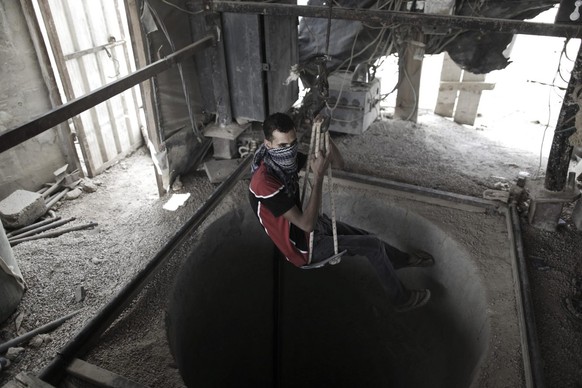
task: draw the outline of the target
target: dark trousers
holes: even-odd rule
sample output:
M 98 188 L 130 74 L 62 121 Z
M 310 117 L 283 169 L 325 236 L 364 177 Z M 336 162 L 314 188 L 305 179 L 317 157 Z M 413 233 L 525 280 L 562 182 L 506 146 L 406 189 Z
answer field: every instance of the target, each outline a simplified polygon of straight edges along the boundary
M 367 258 L 380 278 L 382 284 L 393 303 L 397 305 L 405 302 L 409 298 L 409 293 L 398 278 L 395 270 L 407 266 L 409 255 L 392 246 L 366 231 L 341 222 L 336 222 L 338 238 L 338 251 L 347 250 L 347 255 L 354 255 L 363 256 Z M 324 260 L 334 254 L 333 232 L 331 220 L 324 215 L 319 217 L 314 233 L 313 262 Z

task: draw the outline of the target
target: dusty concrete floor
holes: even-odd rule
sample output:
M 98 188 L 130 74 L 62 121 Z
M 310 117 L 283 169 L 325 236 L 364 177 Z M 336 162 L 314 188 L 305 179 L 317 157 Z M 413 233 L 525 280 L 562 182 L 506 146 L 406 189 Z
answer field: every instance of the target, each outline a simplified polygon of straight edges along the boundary
M 161 208 L 168 198 L 157 198 L 151 162 L 141 150 L 96 179 L 101 184 L 97 193 L 85 194 L 78 200 L 63 203 L 56 212 L 63 217 L 76 216 L 79 222 L 96 221 L 100 224 L 96 230 L 75 232 L 56 238 L 24 243 L 15 247 L 14 252 L 29 287 L 17 312 L 1 326 L 0 341 L 13 337 L 17 330 L 27 331 L 81 307 L 84 311 L 51 333 L 47 341 L 35 347 L 27 343 L 9 368 L 0 374 L 0 385 L 22 370 L 37 372 L 47 365 L 59 349 L 148 261 L 210 194 L 213 188 L 203 172 L 195 172 L 183 177 L 183 192 L 193 193 L 186 205 L 174 213 Z M 422 114 L 417 124 L 388 120 L 376 123 L 362 136 L 337 135 L 335 139 L 347 162 L 346 170 L 450 192 L 480 197 L 485 189 L 498 188 L 500 183 L 512 184 L 521 170 L 538 177 L 539 155 L 499 144 L 486 138 L 487 128 L 478 131 L 430 114 Z M 582 383 L 582 325 L 571 320 L 561 307 L 562 298 L 572 293 L 571 278 L 581 275 L 582 234 L 569 221 L 567 208 L 564 213 L 565 224 L 555 232 L 545 232 L 523 225 L 526 256 L 542 259 L 549 269 L 543 271 L 531 264 L 529 268 L 547 387 L 579 387 Z M 152 387 L 179 387 L 183 384 L 165 344 L 164 311 L 171 284 L 188 250 L 184 247 L 111 329 L 105 333 L 101 346 L 88 357 L 89 361 Z M 81 284 L 88 290 L 85 300 L 76 303 L 73 292 Z M 235 205 L 228 199 L 214 218 Z M 242 181 L 234 191 L 243 196 L 247 186 Z M 197 234 L 189 243 L 196 242 Z

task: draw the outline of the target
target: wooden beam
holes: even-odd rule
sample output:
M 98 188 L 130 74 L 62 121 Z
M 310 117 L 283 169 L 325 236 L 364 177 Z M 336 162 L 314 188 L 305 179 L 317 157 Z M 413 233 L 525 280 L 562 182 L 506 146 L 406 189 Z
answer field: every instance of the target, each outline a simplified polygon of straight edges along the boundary
M 582 38 L 582 30 L 579 25 L 572 24 L 542 23 L 527 22 L 520 20 L 503 19 L 453 15 L 442 15 L 394 11 L 340 7 L 333 7 L 331 14 L 332 19 L 354 20 L 363 21 L 367 23 L 394 24 L 403 24 L 421 29 L 425 27 L 446 28 L 461 30 L 472 30 L 519 34 L 549 36 L 573 38 Z M 278 3 L 226 1 L 212 1 L 211 11 L 220 12 L 247 13 L 267 15 L 298 16 L 327 19 L 331 13 L 328 6 L 302 6 Z
M 455 90 L 472 92 L 486 90 L 493 90 L 495 87 L 495 83 L 491 83 L 474 81 L 452 82 L 442 81 L 440 84 L 439 90 L 451 91 Z
M 149 79 L 144 81 L 140 88 L 141 99 L 146 123 L 142 131 L 142 135 L 149 150 L 152 155 L 152 159 L 159 155 L 162 148 L 162 140 L 155 114 L 156 112 L 153 101 L 153 88 L 152 81 Z M 146 66 L 148 62 L 145 52 L 146 45 L 140 23 L 140 16 L 136 0 L 126 0 L 124 2 L 128 25 L 136 67 L 141 68 Z M 159 196 L 162 197 L 166 192 L 163 181 L 163 174 L 154 166 L 154 172 Z M 139 107 L 136 108 L 139 118 Z M 135 97 L 133 101 L 138 101 Z
M 452 117 L 453 115 L 458 93 L 458 88 L 451 88 L 443 87 L 443 84 L 451 84 L 460 82 L 462 73 L 462 69 L 452 60 L 447 52 L 445 51 L 442 66 L 439 91 L 435 108 L 434 113 L 445 117 Z
M 54 74 L 51 68 L 51 64 L 46 46 L 43 40 L 42 34 L 31 0 L 21 0 L 20 2 L 37 56 L 43 77 L 48 90 L 52 108 L 62 105 L 62 101 Z M 64 122 L 59 125 L 59 134 L 61 137 L 66 156 L 69 163 L 74 164 L 76 170 L 80 171 L 82 178 L 84 174 L 79 157 L 76 150 L 73 137 L 68 123 Z
M 20 372 L 13 380 L 8 382 L 3 388 L 54 388 L 54 386 L 47 383 L 43 381 L 30 372 Z
M 212 45 L 215 41 L 215 37 L 210 35 L 188 46 L 131 74 L 74 100 L 35 119 L 19 127 L 14 128 L 0 134 L 0 152 L 3 152 L 69 119 L 95 106 L 153 76 L 169 68 L 195 53 Z
M 127 378 L 77 358 L 76 358 L 67 366 L 67 372 L 71 375 L 90 383 L 94 384 L 100 387 L 113 388 L 144 388 L 146 387 Z
M 483 89 L 468 89 L 464 90 L 460 90 L 454 116 L 454 121 L 461 124 L 473 125 L 477 116 L 477 112 L 482 92 Z M 485 79 L 485 74 L 475 74 L 465 70 L 463 73 L 463 78 L 461 83 L 470 83 L 477 84 L 482 83 Z
M 425 46 L 423 42 L 425 35 L 421 32 L 417 32 L 413 39 L 409 40 L 405 43 L 404 53 L 399 60 L 399 79 L 398 90 L 394 115 L 395 118 L 408 121 L 417 122 L 420 93 L 420 82 Z

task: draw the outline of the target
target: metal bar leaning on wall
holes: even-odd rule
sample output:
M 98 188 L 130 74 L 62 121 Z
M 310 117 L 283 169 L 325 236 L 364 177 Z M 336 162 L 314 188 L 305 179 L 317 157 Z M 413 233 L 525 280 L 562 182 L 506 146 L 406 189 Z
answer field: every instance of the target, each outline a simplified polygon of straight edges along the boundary
M 83 355 L 99 338 L 159 271 L 172 255 L 204 221 L 231 190 L 249 168 L 253 155 L 251 154 L 242 160 L 236 169 L 212 194 L 194 214 L 169 240 L 158 252 L 151 261 L 106 304 L 57 354 L 50 364 L 45 367 L 39 375 L 42 380 L 56 386 L 62 379 L 66 373 L 65 368 L 73 359 Z
M 129 75 L 96 90 L 88 94 L 71 101 L 23 125 L 9 130 L 0 134 L 0 153 L 5 151 L 81 113 L 138 84 L 158 74 L 197 52 L 213 45 L 216 39 L 213 35 L 209 35 L 197 41 Z
M 520 34 L 575 38 L 582 38 L 582 29 L 579 25 L 539 23 L 518 20 L 452 15 L 443 15 L 381 10 L 334 7 L 331 12 L 331 19 L 337 19 L 384 23 L 398 23 L 418 27 L 437 27 L 466 30 L 473 30 Z M 248 13 L 266 15 L 279 15 L 321 18 L 328 18 L 330 13 L 328 6 L 300 6 L 288 4 L 227 1 L 212 1 L 212 10 L 216 12 Z

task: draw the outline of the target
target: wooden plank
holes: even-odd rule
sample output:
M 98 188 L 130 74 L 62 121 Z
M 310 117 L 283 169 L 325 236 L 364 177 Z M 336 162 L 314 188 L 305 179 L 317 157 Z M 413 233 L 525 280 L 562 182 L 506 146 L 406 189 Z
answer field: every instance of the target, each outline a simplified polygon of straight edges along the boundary
M 63 7 L 63 10 L 66 22 L 69 27 L 66 32 L 61 30 L 61 38 L 67 37 L 72 43 L 72 45 L 76 51 L 81 47 L 92 47 L 91 36 L 91 29 L 88 22 L 92 19 L 87 17 L 84 4 L 81 2 L 68 2 L 68 6 Z M 89 143 L 94 155 L 100 155 L 100 159 L 95 159 L 95 171 L 102 164 L 110 159 L 109 154 L 109 149 L 112 148 L 109 144 L 109 139 L 106 135 L 99 120 L 100 112 L 104 110 L 105 106 L 95 106 L 86 112 L 82 116 L 86 124 L 85 128 L 87 135 L 90 131 L 96 140 L 97 145 Z M 74 86 L 76 85 L 75 97 L 89 93 L 93 90 L 101 86 L 101 82 L 96 81 L 100 78 L 95 76 L 101 73 L 98 66 L 94 65 L 99 62 L 91 58 L 79 58 L 70 62 L 77 67 L 70 67 L 78 71 L 70 71 L 70 76 Z M 79 19 L 75 15 L 85 15 L 81 18 L 86 22 L 81 24 L 74 21 Z
M 124 150 L 122 146 L 119 134 L 119 129 L 112 104 L 119 96 L 115 96 L 94 108 L 98 116 L 95 125 L 102 129 L 102 136 L 108 140 L 105 144 L 106 150 L 106 158 L 103 162 L 109 161 Z M 105 15 L 102 7 L 98 7 L 88 10 L 86 6 L 83 6 L 87 22 L 87 29 L 91 46 L 98 45 L 99 38 L 103 39 L 105 31 L 100 32 L 98 28 L 107 28 L 105 24 Z M 105 65 L 102 60 L 104 58 L 103 51 L 95 52 L 93 56 L 99 77 L 91 77 L 99 87 L 106 85 L 108 82 L 106 75 Z M 113 52 L 107 51 L 107 57 L 111 56 Z M 94 6 L 98 2 L 92 2 L 85 5 L 91 4 Z M 88 74 L 85 70 L 84 75 Z M 97 11 L 101 11 L 99 15 Z M 99 78 L 100 82 L 96 82 Z
M 40 66 L 43 78 L 48 90 L 52 108 L 54 108 L 63 104 L 52 67 L 46 45 L 43 38 L 39 23 L 35 15 L 34 8 L 30 0 L 20 0 L 20 2 L 37 56 Z M 75 169 L 79 171 L 83 178 L 84 174 L 74 141 L 74 137 L 71 132 L 68 122 L 59 124 L 59 134 L 66 145 L 66 155 L 68 162 L 74 164 Z
M 461 124 L 473 125 L 477 116 L 477 112 L 482 92 L 481 90 L 470 91 L 466 90 L 460 90 L 454 116 L 454 121 Z M 485 74 L 474 74 L 467 71 L 463 71 L 463 75 L 462 82 L 481 82 L 485 80 Z
M 79 359 L 75 359 L 67 366 L 67 372 L 71 375 L 83 380 L 97 385 L 101 387 L 114 388 L 144 388 L 146 387 L 127 378 L 102 368 Z
M 451 90 L 443 89 L 443 83 L 452 82 L 458 82 L 461 80 L 462 70 L 450 57 L 448 53 L 444 52 L 443 64 L 441 72 L 441 86 L 438 93 L 436 106 L 434 112 L 436 114 L 445 117 L 452 117 L 453 115 L 455 104 L 457 98 L 458 90 Z
M 469 81 L 471 82 L 441 82 L 439 90 L 448 91 L 456 90 L 459 91 L 467 91 L 472 92 L 486 90 L 491 90 L 495 88 L 495 83 L 477 82 Z
M 124 92 L 123 95 L 129 95 L 126 99 L 124 97 L 124 107 L 129 129 L 128 136 L 131 145 L 139 143 L 142 144 L 147 137 L 142 135 L 141 129 L 144 128 L 140 106 L 142 105 L 140 91 L 140 85 L 136 85 L 128 91 Z M 128 16 L 125 10 L 125 6 L 119 5 L 119 0 L 114 1 L 116 11 L 117 21 L 120 36 L 130 36 Z M 136 68 L 132 46 L 129 44 L 125 44 L 120 47 L 124 61 L 125 68 L 128 74 L 132 72 Z M 101 6 L 105 6 L 104 2 Z
M 424 38 L 424 34 L 419 32 L 414 40 L 407 41 L 404 56 L 404 63 L 399 66 L 400 78 L 396 102 L 394 117 L 400 119 L 408 121 L 417 122 L 421 72 L 425 46 L 423 42 Z
M 75 100 L 72 83 L 64 59 L 63 53 L 53 17 L 48 2 L 40 1 L 38 4 L 46 29 L 49 43 L 54 54 L 57 69 L 61 77 L 64 93 L 68 101 Z M 88 176 L 94 176 L 94 169 L 93 156 L 90 150 L 86 133 L 80 116 L 71 116 L 77 137 L 81 146 L 80 148 L 82 153 Z M 57 124 L 66 120 L 60 120 Z
M 2 388 L 53 388 L 55 387 L 41 380 L 33 374 L 29 372 L 21 372 L 16 375 L 14 379 L 6 383 Z
M 143 136 L 152 156 L 159 155 L 161 148 L 161 137 L 156 120 L 152 94 L 153 88 L 151 80 L 148 79 L 143 81 L 139 89 L 145 121 L 142 132 Z M 145 45 L 140 22 L 140 17 L 136 0 L 126 0 L 124 2 L 127 19 L 129 33 L 132 45 L 133 57 L 135 60 L 135 66 L 139 68 L 145 67 L 148 63 L 145 53 Z M 158 171 L 154 166 L 154 169 L 159 197 L 165 195 L 166 191 L 163 182 L 162 172 Z M 167 159 L 165 165 L 168 166 Z M 165 171 L 168 175 L 170 171 Z
M 241 125 L 234 122 L 225 126 L 221 126 L 217 124 L 212 124 L 206 127 L 203 132 L 205 137 L 219 138 L 229 140 L 236 140 L 240 134 L 250 127 L 251 125 L 250 123 Z

